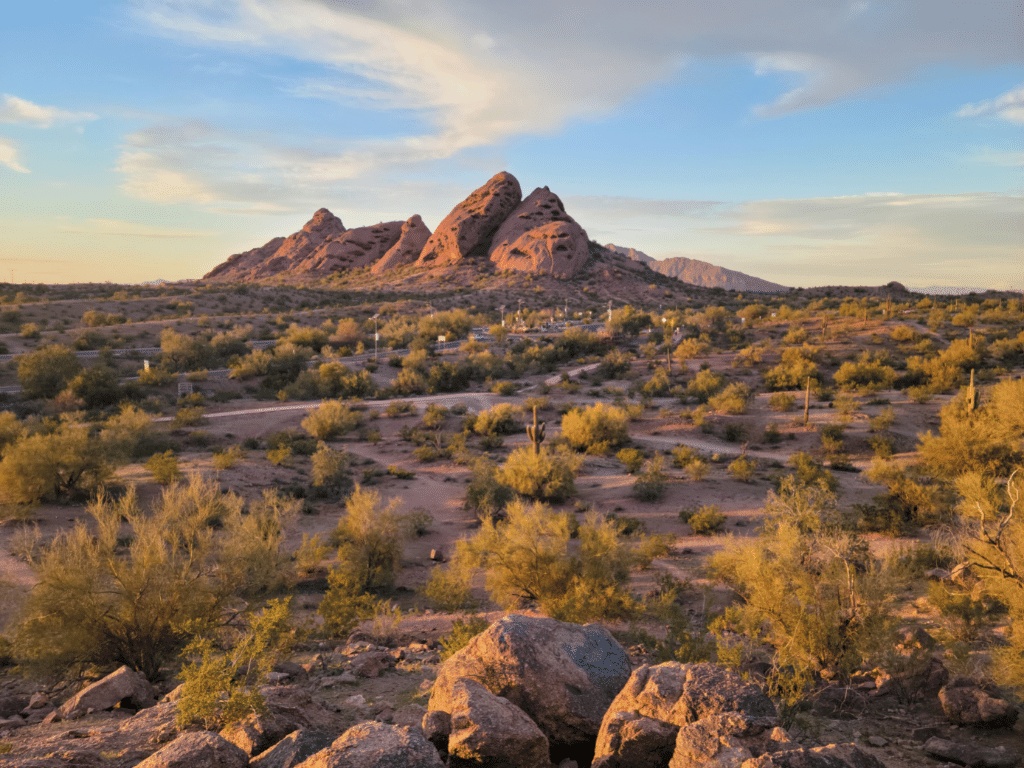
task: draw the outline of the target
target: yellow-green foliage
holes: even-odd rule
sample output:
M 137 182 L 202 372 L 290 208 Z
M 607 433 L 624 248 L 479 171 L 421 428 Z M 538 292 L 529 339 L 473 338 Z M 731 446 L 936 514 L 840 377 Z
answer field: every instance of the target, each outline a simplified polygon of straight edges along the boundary
M 778 392 L 771 395 L 769 399 L 769 406 L 773 411 L 780 412 L 787 412 L 793 410 L 795 403 L 795 396 L 782 392 Z
M 683 362 L 700 357 L 705 356 L 710 352 L 710 345 L 696 338 L 688 338 L 681 341 L 674 351 L 673 356 L 676 360 Z
M 687 395 L 696 399 L 702 403 L 707 403 L 710 399 L 721 391 L 725 383 L 725 377 L 706 368 L 697 372 L 692 380 L 687 384 L 686 391 Z
M 628 415 L 623 409 L 600 402 L 586 408 L 571 410 L 564 415 L 561 423 L 562 435 L 575 450 L 582 451 L 595 455 L 602 455 L 628 441 Z
M 54 344 L 44 346 L 33 352 L 22 355 L 18 358 L 18 378 L 23 390 L 22 394 L 26 399 L 45 398 L 54 398 L 82 369 L 81 364 L 71 350 L 61 345 Z
M 202 407 L 196 406 L 186 406 L 178 409 L 171 424 L 176 428 L 198 426 L 204 422 L 205 411 Z
M 721 413 L 735 415 L 746 413 L 749 402 L 753 397 L 753 393 L 748 385 L 740 382 L 734 382 L 717 394 L 710 397 L 707 402 L 713 409 Z
M 637 477 L 632 487 L 632 495 L 640 501 L 651 502 L 658 501 L 663 497 L 670 477 L 663 470 L 664 457 L 659 453 L 649 461 L 643 471 Z
M 153 476 L 154 481 L 162 485 L 168 485 L 180 479 L 183 475 L 179 468 L 179 463 L 177 457 L 172 450 L 168 450 L 161 454 L 155 454 L 146 462 L 145 467 Z
M 885 364 L 878 355 L 873 355 L 869 352 L 863 352 L 856 362 L 848 361 L 843 363 L 834 375 L 834 382 L 843 389 L 861 392 L 873 392 L 883 389 L 891 388 L 897 377 L 896 371 L 890 366 Z
M 509 435 L 518 431 L 518 425 L 515 420 L 515 411 L 512 405 L 505 403 L 499 403 L 479 413 L 475 419 L 473 429 L 478 435 Z
M 315 487 L 332 488 L 338 488 L 348 483 L 348 472 L 351 462 L 351 458 L 347 451 L 331 449 L 325 442 L 320 442 L 316 451 L 312 457 L 311 479 Z
M 485 457 L 480 457 L 473 464 L 471 480 L 467 487 L 463 508 L 476 510 L 482 517 L 491 517 L 499 513 L 514 496 L 512 489 L 497 480 L 498 466 Z
M 289 599 L 271 601 L 264 610 L 247 618 L 247 629 L 238 636 L 224 638 L 223 648 L 217 648 L 209 636 L 195 637 L 181 655 L 189 660 L 180 673 L 183 683 L 177 705 L 176 719 L 179 729 L 195 723 L 207 729 L 216 729 L 243 719 L 251 714 L 263 714 L 266 710 L 264 699 L 260 691 L 277 661 L 290 646 Z
M 315 410 L 309 413 L 301 422 L 301 426 L 311 435 L 320 440 L 330 440 L 347 433 L 359 426 L 362 420 L 361 414 L 351 409 L 339 400 L 333 400 L 325 402 Z
M 100 489 L 113 472 L 113 466 L 101 441 L 90 437 L 89 430 L 79 425 L 64 423 L 54 432 L 28 435 L 6 446 L 0 464 L 0 505 L 30 505 L 44 501 L 71 497 L 86 496 Z
M 522 447 L 514 450 L 496 475 L 497 482 L 526 497 L 547 501 L 562 501 L 576 494 L 575 475 L 582 463 L 582 458 L 566 450 L 552 451 L 545 447 L 535 454 L 532 447 Z
M 628 474 L 636 474 L 640 469 L 644 462 L 644 455 L 642 450 L 637 448 L 625 448 L 620 450 L 616 453 L 616 457 L 623 465 Z
M 892 644 L 893 619 L 891 606 L 897 581 L 884 564 L 873 559 L 864 541 L 835 529 L 804 533 L 796 521 L 786 519 L 767 529 L 755 540 L 735 540 L 727 543 L 725 549 L 712 557 L 710 565 L 713 575 L 734 589 L 742 604 L 727 610 L 719 628 L 744 634 L 753 644 L 765 644 L 773 650 L 777 667 L 791 667 L 795 677 L 806 680 L 814 673 L 843 680 L 875 653 Z
M 442 647 L 440 654 L 442 661 L 446 660 L 467 645 L 471 640 L 489 627 L 487 620 L 481 617 L 471 617 L 467 623 L 458 618 L 453 622 L 452 629 L 449 634 L 441 638 L 440 643 Z
M 235 445 L 225 451 L 218 451 L 213 454 L 213 462 L 216 469 L 221 470 L 225 470 L 232 467 L 245 456 L 245 450 L 239 445 Z
M 318 614 L 324 619 L 324 633 L 330 637 L 347 637 L 362 620 L 370 618 L 374 613 L 378 599 L 359 589 L 342 566 L 330 571 L 328 575 L 328 589 L 318 608 Z
M 740 456 L 728 465 L 728 472 L 735 478 L 743 482 L 752 482 L 756 468 L 756 463 L 752 460 L 745 456 Z
M 357 485 L 345 504 L 345 512 L 332 535 L 339 548 L 338 554 L 339 568 L 345 570 L 358 591 L 390 589 L 400 567 L 405 529 L 402 518 L 397 512 L 402 500 L 394 498 L 384 507 L 379 492 L 366 490 Z
M 708 506 L 702 506 L 698 510 L 688 517 L 687 521 L 695 535 L 700 535 L 707 536 L 721 532 L 726 522 L 726 518 L 717 505 L 712 505 Z
M 491 598 L 506 608 L 534 601 L 549 616 L 571 621 L 621 617 L 633 610 L 636 602 L 626 589 L 631 569 L 649 564 L 652 558 L 665 552 L 663 540 L 642 536 L 625 537 L 621 535 L 619 522 L 591 514 L 579 526 L 571 515 L 553 513 L 545 504 L 516 501 L 508 506 L 506 519 L 498 522 L 485 520 L 479 532 L 471 539 L 460 543 L 451 568 L 483 569 L 486 575 L 486 585 Z M 575 529 L 579 539 L 579 547 L 569 545 Z
M 188 483 L 169 487 L 148 512 L 142 509 L 133 488 L 116 501 L 102 496 L 88 508 L 95 524 L 80 523 L 57 538 L 31 563 L 39 582 L 27 597 L 23 616 L 15 632 L 18 658 L 53 671 L 84 664 L 127 664 L 154 680 L 162 666 L 173 659 L 194 635 L 221 623 L 226 602 L 267 576 L 266 561 L 249 557 L 252 531 L 240 521 L 243 501 L 234 494 L 222 494 L 217 484 L 194 475 Z M 274 563 L 285 560 L 266 537 L 258 546 Z M 225 523 L 219 534 L 210 526 Z
M 291 556 L 284 548 L 284 537 L 297 518 L 301 505 L 301 500 L 287 497 L 275 490 L 264 491 L 261 498 L 249 504 L 247 511 L 237 504 L 229 506 L 221 521 L 225 531 L 220 552 L 222 577 L 233 586 L 236 593 L 249 598 L 275 593 L 291 584 L 293 572 L 289 567 Z

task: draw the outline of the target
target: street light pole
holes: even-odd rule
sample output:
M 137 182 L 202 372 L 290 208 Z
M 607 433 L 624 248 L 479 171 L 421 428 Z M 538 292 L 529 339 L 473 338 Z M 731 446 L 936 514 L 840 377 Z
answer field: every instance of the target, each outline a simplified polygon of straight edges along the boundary
M 378 361 L 378 341 L 379 337 L 378 326 L 378 322 L 379 314 L 376 314 L 372 316 L 375 324 L 374 353 L 374 358 L 375 362 Z

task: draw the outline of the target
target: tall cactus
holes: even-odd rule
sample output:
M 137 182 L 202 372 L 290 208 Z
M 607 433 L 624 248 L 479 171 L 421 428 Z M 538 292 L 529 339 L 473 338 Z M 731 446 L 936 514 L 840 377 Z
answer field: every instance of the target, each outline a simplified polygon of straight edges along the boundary
M 807 378 L 805 396 L 804 411 L 804 415 L 803 422 L 805 426 L 808 424 L 809 418 L 810 385 L 811 380 L 809 376 Z
M 975 369 L 971 368 L 970 381 L 967 398 L 967 410 L 970 414 L 976 410 L 978 403 L 978 394 L 974 384 Z
M 539 455 L 540 445 L 544 440 L 545 436 L 545 430 L 546 422 L 542 422 L 538 423 L 537 416 L 537 406 L 533 405 L 533 424 L 526 427 L 528 436 L 533 446 L 534 455 Z

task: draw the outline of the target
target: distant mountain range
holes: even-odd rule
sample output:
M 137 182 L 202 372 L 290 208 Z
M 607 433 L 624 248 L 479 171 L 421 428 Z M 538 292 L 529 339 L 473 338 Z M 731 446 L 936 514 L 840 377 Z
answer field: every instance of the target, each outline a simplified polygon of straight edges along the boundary
M 609 244 L 606 248 L 636 261 L 644 263 L 651 269 L 689 284 L 705 287 L 715 287 L 746 292 L 788 292 L 788 287 L 702 261 L 683 257 L 673 257 L 662 260 L 657 260 L 638 250 Z
M 347 271 L 367 269 L 383 284 L 401 283 L 410 273 L 436 273 L 439 279 L 448 267 L 466 267 L 490 273 L 518 272 L 568 281 L 605 275 L 652 283 L 649 269 L 688 284 L 750 292 L 786 292 L 786 287 L 700 261 L 680 257 L 657 261 L 636 250 L 612 245 L 603 247 L 589 240 L 586 232 L 566 211 L 561 199 L 546 187 L 538 188 L 524 198 L 518 181 L 513 175 L 502 171 L 454 207 L 432 233 L 417 214 L 404 221 L 393 221 L 349 229 L 325 207 L 318 210 L 302 229 L 287 237 L 276 237 L 264 245 L 232 256 L 205 275 L 204 280 L 225 282 L 320 278 Z

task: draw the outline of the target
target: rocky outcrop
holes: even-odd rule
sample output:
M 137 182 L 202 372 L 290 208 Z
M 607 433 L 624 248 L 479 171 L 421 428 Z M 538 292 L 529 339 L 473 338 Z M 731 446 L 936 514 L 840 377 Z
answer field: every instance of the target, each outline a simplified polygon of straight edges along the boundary
M 1012 727 L 1019 716 L 1016 708 L 1004 700 L 990 695 L 969 678 L 955 678 L 939 691 L 939 697 L 944 713 L 949 721 L 958 725 L 967 725 L 991 727 Z
M 293 768 L 314 754 L 327 748 L 333 743 L 335 736 L 325 732 L 302 729 L 293 732 L 269 749 L 250 761 L 249 768 Z
M 138 764 L 137 768 L 246 768 L 249 762 L 248 756 L 239 748 L 217 735 L 204 731 L 184 733 L 169 744 Z
M 932 757 L 961 765 L 970 766 L 974 768 L 1016 768 L 1020 763 L 1018 755 L 1002 750 L 984 747 L 977 744 L 970 744 L 960 743 L 937 737 L 932 737 L 924 744 L 924 751 Z
M 255 280 L 274 276 L 309 258 L 325 241 L 342 234 L 346 231 L 342 221 L 325 208 L 321 208 L 314 215 L 299 231 L 286 238 L 275 238 L 262 247 L 231 256 L 228 260 L 205 275 L 203 279 L 236 281 Z
M 581 626 L 538 617 L 511 614 L 497 621 L 441 665 L 427 709 L 451 712 L 453 691 L 459 678 L 470 678 L 480 682 L 495 695 L 504 697 L 524 711 L 539 727 L 552 745 L 569 749 L 592 746 L 606 709 L 629 678 L 630 666 L 626 652 L 604 627 L 594 624 Z
M 704 717 L 695 722 L 682 725 L 677 734 L 669 768 L 718 768 L 722 766 L 739 764 L 746 760 L 769 753 L 798 748 L 774 717 L 749 717 L 736 712 L 728 712 Z
M 114 672 L 77 693 L 60 707 L 60 716 L 64 719 L 73 719 L 83 716 L 89 712 L 110 709 L 120 704 L 136 709 L 140 709 L 154 705 L 156 701 L 155 691 L 146 679 L 125 665 Z
M 457 764 L 463 761 L 472 765 L 483 765 L 489 768 L 549 768 L 549 745 L 547 739 L 538 727 L 521 709 L 502 697 L 496 696 L 476 681 L 463 678 L 455 681 L 448 704 L 451 716 L 451 730 L 447 747 L 451 763 Z
M 702 737 L 707 742 L 703 752 L 708 752 L 712 743 L 725 750 L 745 750 L 735 753 L 746 759 L 759 753 L 756 745 L 740 740 L 739 736 L 756 737 L 778 725 L 774 705 L 756 685 L 745 682 L 735 673 L 711 664 L 685 664 L 667 662 L 653 667 L 644 664 L 636 670 L 608 708 L 602 722 L 595 750 L 594 768 L 626 768 L 637 764 L 637 756 L 641 754 L 658 755 L 657 762 L 652 758 L 651 767 L 664 768 L 663 755 L 673 756 L 672 767 L 688 765 L 681 759 L 676 761 L 677 739 L 681 727 L 698 721 L 705 724 L 700 729 L 688 732 L 693 737 L 682 746 L 684 756 L 693 752 Z
M 382 257 L 372 265 L 371 270 L 372 274 L 379 275 L 399 267 L 415 263 L 431 235 L 431 231 L 426 226 L 419 215 L 415 215 L 403 223 L 398 239 Z
M 398 242 L 404 223 L 400 221 L 393 221 L 352 229 L 326 240 L 304 259 L 295 261 L 289 268 L 290 272 L 318 276 L 322 276 L 346 269 L 356 269 L 368 266 L 379 260 L 394 245 Z
M 559 278 L 573 278 L 585 267 L 589 254 L 587 234 L 566 212 L 560 199 L 546 187 L 535 190 L 517 207 L 495 233 L 488 256 L 498 270 L 510 269 L 538 274 L 549 274 Z
M 518 180 L 506 171 L 496 175 L 457 205 L 437 227 L 426 243 L 416 263 L 421 266 L 442 266 L 457 263 L 474 251 L 488 248 L 495 232 L 521 201 L 522 193 Z
M 377 722 L 364 722 L 350 728 L 327 748 L 314 754 L 299 764 L 297 768 L 445 768 L 434 746 L 417 729 L 398 727 Z
M 769 753 L 744 761 L 738 768 L 886 768 L 885 764 L 854 746 L 846 744 L 804 749 L 798 749 Z

